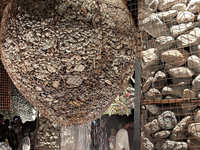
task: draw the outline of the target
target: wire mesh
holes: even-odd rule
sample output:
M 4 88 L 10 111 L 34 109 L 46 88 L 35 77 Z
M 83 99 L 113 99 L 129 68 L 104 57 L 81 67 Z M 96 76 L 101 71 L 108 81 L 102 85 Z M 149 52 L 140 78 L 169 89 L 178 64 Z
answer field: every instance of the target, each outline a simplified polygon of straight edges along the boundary
M 200 149 L 198 130 L 199 121 L 198 119 L 199 95 L 199 70 L 200 66 L 199 49 L 199 36 L 200 32 L 199 15 L 199 0 L 165 0 L 161 1 L 157 0 L 143 0 L 141 5 L 139 5 L 138 22 L 139 22 L 141 46 L 141 54 L 139 56 L 141 60 L 142 97 L 141 98 L 142 107 L 141 134 L 141 150 L 148 149 L 166 150 L 173 149 Z
M 13 82 L 26 99 L 42 113 L 46 117 L 52 121 L 65 125 L 76 125 L 90 122 L 100 116 L 117 96 L 132 73 L 134 68 L 135 48 L 135 27 L 131 16 L 127 8 L 121 0 L 112 1 L 110 0 L 88 0 L 90 1 L 82 0 L 78 1 L 60 0 L 56 2 L 50 0 L 44 1 L 40 0 L 34 1 L 26 1 L 20 0 L 18 1 L 13 1 L 9 4 L 4 13 L 1 30 L 2 40 L 2 60 Z
M 37 118 L 37 123 L 35 141 L 35 145 L 34 149 L 37 150 L 60 150 L 61 139 L 60 138 L 60 129 L 61 129 L 59 125 L 52 122 L 46 118 L 44 117 L 40 114 Z
M 136 27 L 138 27 L 138 0 L 126 0 L 126 4 L 130 12 L 135 23 Z
M 0 109 L 3 110 L 11 110 L 11 103 L 12 105 L 11 100 L 11 81 L 3 65 L 2 64 L 1 60 L 0 63 Z
M 5 69 L 4 66 L 3 67 L 1 60 L 0 62 L 0 108 L 2 111 L 7 110 L 11 110 L 11 82 Z M 2 0 L 0 3 L 0 20 L 1 20 L 3 13 L 4 8 L 5 8 L 9 1 L 10 0 Z M 0 28 L 1 26 L 1 21 L 0 23 Z

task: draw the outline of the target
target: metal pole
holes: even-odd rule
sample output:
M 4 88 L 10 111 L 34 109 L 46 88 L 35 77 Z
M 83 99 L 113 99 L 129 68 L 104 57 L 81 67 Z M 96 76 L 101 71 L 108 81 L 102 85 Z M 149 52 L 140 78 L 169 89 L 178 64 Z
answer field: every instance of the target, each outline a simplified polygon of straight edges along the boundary
M 140 61 L 138 58 L 136 61 L 135 79 L 135 102 L 134 106 L 135 104 L 134 111 L 134 150 L 140 150 L 140 113 L 141 115 L 140 110 L 140 102 L 141 94 L 141 90 L 140 83 L 141 85 L 140 71 L 141 67 L 140 69 Z
M 34 132 L 34 150 L 37 150 L 36 146 L 37 142 L 37 137 L 39 124 L 39 109 L 38 111 L 37 117 L 36 120 L 37 118 L 36 123 L 36 128 Z

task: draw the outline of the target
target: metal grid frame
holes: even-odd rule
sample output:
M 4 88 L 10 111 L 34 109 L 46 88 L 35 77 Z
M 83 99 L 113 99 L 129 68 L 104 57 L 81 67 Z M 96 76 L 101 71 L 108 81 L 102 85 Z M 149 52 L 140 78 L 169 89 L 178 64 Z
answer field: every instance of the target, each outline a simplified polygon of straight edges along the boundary
M 170 1 L 165 1 L 166 3 L 160 2 L 158 5 L 157 1 L 146 1 L 142 0 L 140 5 L 138 1 L 139 8 L 138 15 L 139 15 L 138 20 L 140 29 L 141 51 L 139 51 L 138 58 L 141 62 L 141 72 L 135 72 L 141 75 L 140 76 L 141 82 L 137 83 L 136 79 L 136 87 L 138 83 L 141 87 L 141 95 L 137 100 L 141 102 L 137 107 L 141 108 L 140 114 L 137 119 L 141 121 L 139 130 L 141 130 L 140 145 L 140 150 L 145 149 L 145 144 L 149 143 L 149 149 L 153 148 L 157 150 L 164 149 L 177 148 L 177 143 L 184 149 L 200 149 L 200 143 L 197 135 L 199 122 L 198 118 L 199 114 L 200 99 L 198 86 L 194 84 L 194 80 L 200 75 L 194 62 L 195 58 L 197 61 L 199 56 L 199 49 L 196 48 L 199 44 L 199 22 L 198 18 L 199 9 L 194 10 L 191 6 L 196 5 L 196 4 L 189 3 L 192 1 L 182 2 L 174 1 L 174 3 L 167 3 Z M 180 3 L 186 11 L 179 10 L 175 5 Z M 167 131 L 166 137 L 159 137 L 158 135 Z M 178 53 L 182 55 L 183 59 L 178 61 Z M 145 61 L 149 58 L 153 58 L 152 62 Z M 185 76 L 184 73 L 181 69 L 187 69 Z M 177 59 L 170 59 L 170 56 Z M 186 24 L 186 28 L 184 29 L 184 24 Z M 188 28 L 188 24 L 192 26 Z M 150 73 L 148 77 L 146 73 Z
M 11 109 L 12 104 L 11 97 L 11 81 L 7 73 L 2 64 L 2 62 L 0 62 L 0 109 L 3 110 L 11 110 L 12 108 Z

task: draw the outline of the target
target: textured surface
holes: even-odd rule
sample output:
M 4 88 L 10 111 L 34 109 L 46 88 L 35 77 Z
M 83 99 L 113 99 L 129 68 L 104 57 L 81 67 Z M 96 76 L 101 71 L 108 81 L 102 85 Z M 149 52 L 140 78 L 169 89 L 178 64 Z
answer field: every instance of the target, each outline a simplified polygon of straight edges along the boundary
M 199 125 L 192 122 L 197 122 L 196 120 L 192 119 L 199 107 L 200 75 L 199 77 L 200 59 L 199 51 L 200 39 L 200 31 L 199 8 L 200 0 L 143 0 L 143 4 L 139 5 L 140 9 L 139 18 L 139 24 L 141 32 L 141 50 L 142 72 L 141 76 L 142 80 L 143 92 L 141 98 L 142 98 L 142 102 L 146 109 L 142 109 L 142 113 L 144 117 L 143 124 L 141 124 L 141 129 L 148 126 L 154 120 L 158 118 L 159 125 L 162 129 L 155 132 L 154 135 L 159 135 L 161 138 L 156 138 L 149 134 L 145 134 L 146 142 L 149 145 L 153 144 L 156 150 L 166 149 L 168 150 L 189 149 L 189 150 L 200 149 L 198 138 L 199 130 Z M 169 134 L 165 134 L 166 130 L 171 132 Z M 152 143 L 149 144 L 148 139 Z M 144 147 L 142 150 L 148 149 Z
M 61 150 L 60 149 L 60 141 L 61 143 L 60 134 L 60 126 L 50 121 L 46 118 L 40 115 L 38 118 L 38 124 L 36 142 L 36 146 L 35 144 L 36 149 L 38 148 L 46 150 L 45 149 Z
M 16 115 L 20 116 L 23 122 L 29 121 L 33 121 L 36 118 L 37 114 L 37 110 L 25 99 L 13 84 L 12 83 L 11 90 L 11 98 L 12 106 L 12 110 L 8 111 L 2 110 L 0 110 L 0 113 L 4 115 L 5 117 L 5 119 L 10 119 L 11 122 L 13 118 Z
M 2 50 L 2 60 L 6 69 L 14 83 L 21 93 L 46 117 L 52 121 L 64 125 L 72 125 L 86 123 L 99 117 L 116 97 L 125 83 L 128 75 L 130 75 L 134 67 L 134 26 L 128 10 L 121 0 L 115 1 L 107 0 L 103 1 L 83 0 L 76 1 L 60 0 L 55 1 L 48 0 L 44 1 L 38 0 L 34 1 L 14 0 L 6 9 L 3 17 L 1 30 L 2 42 L 1 46 Z

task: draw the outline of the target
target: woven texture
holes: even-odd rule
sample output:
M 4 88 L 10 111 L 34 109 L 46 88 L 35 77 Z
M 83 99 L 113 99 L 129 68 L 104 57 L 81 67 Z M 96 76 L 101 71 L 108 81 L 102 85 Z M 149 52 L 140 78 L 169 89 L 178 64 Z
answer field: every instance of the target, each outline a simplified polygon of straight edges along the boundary
M 11 2 L 7 7 L 3 16 L 1 29 L 2 43 L 1 47 L 2 51 L 2 61 L 10 77 L 15 85 L 18 89 L 29 102 L 39 110 L 41 114 L 53 121 L 62 125 L 76 125 L 89 122 L 99 117 L 116 97 L 127 81 L 128 77 L 132 74 L 134 66 L 135 46 L 134 24 L 131 16 L 127 8 L 121 0 L 113 1 L 108 0 L 102 1 L 85 0 L 75 1 L 61 0 L 55 1 L 49 0 L 43 1 L 39 0 L 33 1 L 16 0 Z

